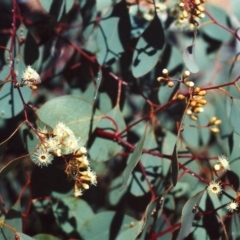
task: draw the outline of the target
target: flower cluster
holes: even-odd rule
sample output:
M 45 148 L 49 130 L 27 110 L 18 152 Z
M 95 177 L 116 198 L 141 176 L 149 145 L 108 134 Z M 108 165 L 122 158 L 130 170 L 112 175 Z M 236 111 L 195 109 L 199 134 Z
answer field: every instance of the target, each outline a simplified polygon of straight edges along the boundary
M 90 184 L 97 185 L 96 175 L 89 166 L 89 162 L 86 155 L 87 151 L 85 147 L 81 145 L 80 139 L 75 136 L 72 130 L 63 123 L 59 122 L 55 127 L 52 132 L 48 132 L 46 128 L 39 130 L 38 134 L 41 140 L 41 143 L 38 148 L 35 152 L 33 156 L 32 161 L 37 165 L 41 167 L 43 166 L 47 166 L 52 163 L 54 157 L 63 157 L 66 163 L 66 167 L 65 171 L 69 179 L 74 180 L 75 182 L 74 195 L 77 197 L 82 195 L 83 190 L 88 189 Z
M 204 9 L 203 4 L 205 1 L 206 0 L 181 0 L 180 2 L 171 9 L 171 15 L 177 19 L 176 25 L 179 26 L 189 26 L 189 29 L 193 29 L 199 25 L 198 20 L 203 18 L 205 17 L 204 13 Z
M 192 119 L 196 121 L 198 118 L 196 114 L 200 113 L 204 111 L 204 110 L 203 106 L 207 104 L 207 100 L 203 98 L 205 96 L 207 92 L 205 90 L 201 90 L 199 87 L 195 87 L 193 90 L 191 95 L 189 99 L 189 107 L 186 112 L 191 118 Z
M 37 89 L 37 85 L 41 83 L 41 79 L 39 74 L 30 66 L 27 66 L 26 70 L 23 72 L 21 80 L 20 86 L 25 86 L 29 87 L 34 90 Z

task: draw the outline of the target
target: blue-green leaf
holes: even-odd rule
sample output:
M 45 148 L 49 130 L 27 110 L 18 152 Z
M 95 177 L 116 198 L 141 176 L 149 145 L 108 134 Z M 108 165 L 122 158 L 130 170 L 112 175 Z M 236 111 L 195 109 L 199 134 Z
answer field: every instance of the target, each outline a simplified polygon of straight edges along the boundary
M 89 148 L 89 153 L 92 159 L 96 161 L 104 161 L 108 160 L 119 152 L 122 148 L 117 142 L 112 141 L 112 139 L 105 139 L 100 137 L 96 137 L 90 149 Z M 110 133 L 115 133 L 116 131 L 120 132 L 126 128 L 126 125 L 120 110 L 118 106 L 116 106 L 106 115 L 114 120 L 117 126 L 118 130 L 114 128 L 116 128 L 111 120 L 104 118 L 99 122 L 98 128 Z
M 130 39 L 130 22 L 128 12 L 125 1 L 121 1 L 121 2 L 115 5 L 102 19 L 99 25 L 97 36 L 97 43 L 98 47 L 97 58 L 99 65 L 110 65 L 118 59 L 124 51 L 128 42 Z
M 240 100 L 235 98 L 231 100 L 233 101 L 232 102 L 230 116 L 230 122 L 234 129 L 234 131 L 238 134 L 240 134 L 240 123 L 239 125 L 240 121 Z
M 128 229 L 132 227 L 132 224 L 134 224 L 138 222 L 133 218 L 126 215 L 120 215 L 116 212 L 109 211 L 105 211 L 97 214 L 93 217 L 87 222 L 85 224 L 80 230 L 81 237 L 84 239 L 98 240 L 101 239 L 107 240 L 116 239 L 117 234 L 119 234 Z
M 3 118 L 8 119 L 13 117 L 20 113 L 23 109 L 24 105 L 20 96 L 19 91 L 21 91 L 25 103 L 28 103 L 29 100 L 31 95 L 32 91 L 30 88 L 26 87 L 20 88 L 21 89 L 14 88 L 13 84 L 9 82 L 4 84 L 0 90 L 0 118 Z M 16 64 L 16 71 L 18 72 L 18 76 L 17 79 L 20 84 L 21 81 L 21 73 L 25 70 L 25 66 L 23 63 L 23 59 Z M 0 74 L 0 79 L 5 79 L 9 76 L 10 72 L 10 68 L 8 66 L 4 66 L 1 71 Z
M 17 231 L 21 232 L 22 230 L 22 222 L 21 209 L 20 202 L 18 199 L 17 201 L 14 205 L 8 212 L 5 219 L 4 223 L 8 225 L 13 228 L 14 228 L 15 231 Z M 15 239 L 15 232 L 6 227 L 3 227 L 0 232 L 0 239 L 3 240 Z
M 123 189 L 126 185 L 130 175 L 140 159 L 140 157 L 142 153 L 144 143 L 146 135 L 147 127 L 147 125 L 144 132 L 144 133 L 140 140 L 136 146 L 134 152 L 130 155 L 126 168 L 124 169 L 123 176 L 123 183 L 122 187 Z
M 38 234 L 34 236 L 34 239 L 37 240 L 59 240 L 59 238 L 53 236 L 48 234 Z
M 94 214 L 91 208 L 86 201 L 82 200 L 83 199 L 74 198 L 68 195 L 64 196 L 65 195 L 60 195 L 55 192 L 53 192 L 53 203 L 52 207 L 53 211 L 56 221 L 61 227 L 64 232 L 68 234 L 74 231 L 80 232 L 80 230 L 94 215 Z
M 135 48 L 132 61 L 132 71 L 133 75 L 137 78 L 144 75 L 150 71 L 156 64 L 159 59 L 161 52 L 165 42 L 165 38 L 164 33 L 161 22 L 156 14 L 154 18 L 151 22 L 147 28 L 139 39 Z
M 21 240 L 36 240 L 36 239 L 29 236 L 25 234 L 20 232 L 16 232 L 16 236 L 18 236 L 18 239 Z
M 205 191 L 206 190 L 204 190 L 194 195 L 196 196 L 191 197 L 185 204 L 182 211 L 182 216 L 181 227 L 178 235 L 177 240 L 181 240 L 188 236 L 191 231 L 192 225 L 192 223 L 197 212 L 198 206 L 203 195 Z
M 95 114 L 92 119 L 92 105 L 88 102 L 83 99 L 76 96 L 68 95 L 67 96 L 63 96 L 55 98 L 45 103 L 42 107 L 38 109 L 36 113 L 39 119 L 45 124 L 52 128 L 54 128 L 58 122 L 62 122 L 68 126 L 74 133 L 78 138 L 79 136 L 84 144 L 87 140 L 89 135 L 90 128 L 93 132 L 101 118 L 101 113 L 97 110 L 95 110 Z
M 171 167 L 172 171 L 172 181 L 174 187 L 177 183 L 178 173 L 179 166 L 178 165 L 178 155 L 177 142 L 174 147 L 173 153 L 172 156 L 172 163 Z
M 199 68 L 196 63 L 194 57 L 194 44 L 193 44 L 189 46 L 184 50 L 183 55 L 183 59 L 185 64 L 189 71 L 193 73 L 197 73 L 199 70 Z
M 202 27 L 201 30 L 208 36 L 212 38 L 221 42 L 228 42 L 233 36 L 233 35 L 221 27 L 218 26 L 218 25 L 211 23 L 212 24 L 207 24 Z M 216 5 L 206 4 L 205 8 L 211 15 L 214 19 L 215 19 L 221 24 L 227 27 L 228 27 L 228 23 L 229 21 L 227 12 L 224 9 L 220 8 Z M 206 15 L 204 19 L 204 23 L 205 22 L 213 21 Z

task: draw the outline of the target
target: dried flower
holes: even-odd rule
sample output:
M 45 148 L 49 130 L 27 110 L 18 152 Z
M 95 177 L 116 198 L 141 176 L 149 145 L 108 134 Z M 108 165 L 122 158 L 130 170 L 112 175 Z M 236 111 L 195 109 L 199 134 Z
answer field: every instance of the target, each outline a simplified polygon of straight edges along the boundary
M 231 212 L 232 212 L 236 211 L 239 205 L 238 202 L 234 201 L 230 202 L 227 206 L 227 209 Z
M 210 193 L 218 195 L 221 194 L 222 190 L 222 188 L 220 184 L 220 182 L 211 181 L 208 187 L 209 188 L 207 188 Z
M 42 167 L 43 166 L 47 166 L 52 163 L 53 159 L 53 156 L 51 154 L 40 148 L 34 153 L 34 155 L 32 161 L 37 165 Z

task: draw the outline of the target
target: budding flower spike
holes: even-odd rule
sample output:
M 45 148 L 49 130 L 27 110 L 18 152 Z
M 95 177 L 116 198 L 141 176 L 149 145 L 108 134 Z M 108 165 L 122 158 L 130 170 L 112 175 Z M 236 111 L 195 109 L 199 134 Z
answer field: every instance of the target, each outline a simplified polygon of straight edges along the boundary
M 39 74 L 29 65 L 23 73 L 22 75 L 21 82 L 20 86 L 25 86 L 29 87 L 34 90 L 35 89 L 37 88 L 36 84 L 37 85 L 41 83 L 41 79 Z
M 207 189 L 208 189 L 209 193 L 218 195 L 221 194 L 222 190 L 222 186 L 221 188 L 220 182 L 211 181 Z
M 227 205 L 227 209 L 231 212 L 232 212 L 236 211 L 239 205 L 238 202 L 233 201 L 231 202 Z

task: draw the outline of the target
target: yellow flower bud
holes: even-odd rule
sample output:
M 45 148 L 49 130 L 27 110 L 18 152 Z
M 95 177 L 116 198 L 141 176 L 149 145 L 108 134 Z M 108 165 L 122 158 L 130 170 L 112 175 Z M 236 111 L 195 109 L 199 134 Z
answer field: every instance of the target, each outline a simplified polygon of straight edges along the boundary
M 162 74 L 166 77 L 168 77 L 168 70 L 167 69 L 163 69 L 162 72 Z
M 184 83 L 186 86 L 190 87 L 194 87 L 194 82 L 190 81 L 188 81 Z
M 190 76 L 190 70 L 189 72 L 188 70 L 184 72 L 182 76 L 183 76 L 183 80 L 184 79 Z
M 218 128 L 210 128 L 210 131 L 217 134 L 218 133 L 220 132 L 220 129 Z
M 195 87 L 193 91 L 195 94 L 199 93 L 201 89 L 199 87 Z
M 204 90 L 200 90 L 202 91 L 198 92 L 198 95 L 200 96 L 204 96 L 208 93 Z
M 219 125 L 223 122 L 219 119 L 216 119 L 218 120 L 214 121 L 215 126 L 216 125 Z
M 197 121 L 198 119 L 198 117 L 192 114 L 191 116 L 190 116 L 192 120 Z
M 172 88 L 174 85 L 175 84 L 171 81 L 169 81 L 167 85 L 168 85 L 169 88 Z
M 178 94 L 177 98 L 180 100 L 186 99 L 185 98 L 185 96 L 181 94 Z
M 159 82 L 167 80 L 163 77 L 158 77 L 157 80 Z

